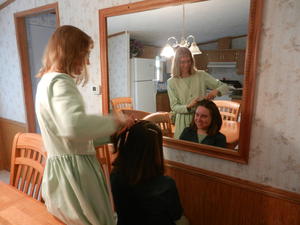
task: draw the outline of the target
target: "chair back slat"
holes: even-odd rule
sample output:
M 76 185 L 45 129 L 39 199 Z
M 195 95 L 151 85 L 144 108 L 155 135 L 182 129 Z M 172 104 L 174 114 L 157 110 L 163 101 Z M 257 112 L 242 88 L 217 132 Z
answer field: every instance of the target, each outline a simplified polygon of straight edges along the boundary
M 20 189 L 22 192 L 24 189 L 26 179 L 27 169 L 28 171 L 28 166 L 24 165 L 20 165 L 21 173 L 21 178 L 20 176 L 21 180 Z
M 33 173 L 32 181 L 30 182 L 35 183 L 37 182 L 38 173 L 39 175 L 38 171 L 34 170 Z M 33 186 L 32 184 L 29 191 L 29 195 L 32 196 L 33 196 L 35 188 L 34 184 Z
M 36 184 L 34 196 L 33 196 L 35 199 L 42 200 L 40 190 L 41 189 L 42 177 L 43 177 L 41 173 L 40 175 L 39 173 L 37 182 Z
M 28 193 L 29 188 L 30 186 L 30 182 L 32 178 L 31 175 L 32 177 L 33 168 L 31 167 L 29 167 L 25 178 L 24 181 L 25 179 L 25 183 L 24 192 L 27 193 Z
M 134 119 L 139 119 L 137 120 L 141 119 L 150 114 L 149 112 L 141 111 L 142 110 L 126 109 L 121 109 L 121 112 L 125 115 L 132 117 Z
M 231 121 L 238 121 L 240 112 L 240 103 L 235 102 L 231 101 L 223 100 L 214 100 L 214 102 L 217 106 L 219 110 L 222 117 L 222 120 Z
M 111 99 L 112 110 L 117 113 L 118 113 L 123 109 L 133 109 L 132 98 L 130 97 L 118 97 L 120 98 L 115 98 Z
M 12 185 L 21 191 L 32 197 L 42 201 L 40 192 L 40 188 L 42 180 L 46 159 L 47 156 L 44 147 L 41 135 L 32 133 L 17 133 L 14 138 L 12 150 L 11 167 L 10 184 Z
M 152 113 L 144 117 L 143 119 L 146 120 L 150 121 L 154 123 L 160 127 L 162 131 L 163 136 L 173 137 L 172 129 L 171 124 L 170 113 L 166 112 L 155 112 L 157 113 Z

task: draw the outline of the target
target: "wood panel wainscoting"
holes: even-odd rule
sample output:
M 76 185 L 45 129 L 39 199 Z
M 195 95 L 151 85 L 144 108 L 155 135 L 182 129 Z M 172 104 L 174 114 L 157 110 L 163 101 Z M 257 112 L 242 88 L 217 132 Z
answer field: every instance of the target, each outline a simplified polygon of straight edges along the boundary
M 12 120 L 1 118 L 0 119 L 0 133 L 2 137 L 2 142 L 0 142 L 0 156 L 2 160 L 0 160 L 0 169 L 5 169 L 9 171 L 10 167 L 11 152 L 13 139 L 16 133 L 21 132 L 27 132 L 27 128 L 25 123 L 17 122 Z M 2 161 L 2 166 L 1 164 Z
M 4 169 L 4 148 L 3 145 L 4 147 L 3 138 L 1 127 L 0 128 L 0 170 Z
M 251 182 L 209 171 L 166 160 L 166 173 L 175 179 L 184 211 L 185 215 L 190 221 L 191 225 L 300 225 L 300 194 L 290 192 Z

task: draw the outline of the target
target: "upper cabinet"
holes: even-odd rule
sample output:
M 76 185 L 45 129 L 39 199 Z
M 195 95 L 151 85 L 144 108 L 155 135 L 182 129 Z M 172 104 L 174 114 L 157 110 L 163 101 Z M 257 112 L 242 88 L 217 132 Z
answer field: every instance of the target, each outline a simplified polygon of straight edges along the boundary
M 221 39 L 216 41 L 218 44 L 218 49 L 208 50 L 201 50 L 202 54 L 200 55 L 196 55 L 194 56 L 195 60 L 195 65 L 197 69 L 205 70 L 207 71 L 208 70 L 207 66 L 209 62 L 236 62 L 236 73 L 239 74 L 244 74 L 245 49 L 237 49 L 231 48 L 231 38 L 223 38 Z M 200 49 L 201 49 L 201 45 L 200 44 Z

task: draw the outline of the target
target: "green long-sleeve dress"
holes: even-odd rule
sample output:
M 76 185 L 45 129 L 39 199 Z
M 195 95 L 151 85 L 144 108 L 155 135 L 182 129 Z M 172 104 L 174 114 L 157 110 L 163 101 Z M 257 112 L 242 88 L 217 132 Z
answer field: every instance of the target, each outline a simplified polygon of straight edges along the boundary
M 48 211 L 64 222 L 69 225 L 110 225 L 115 224 L 104 175 L 95 156 L 95 151 L 92 139 L 99 139 L 103 144 L 109 140 L 109 135 L 113 133 L 116 129 L 116 125 L 112 117 L 108 116 L 92 115 L 86 114 L 82 97 L 76 86 L 74 81 L 69 75 L 58 73 L 47 73 L 41 79 L 38 85 L 36 99 L 36 112 L 48 158 L 47 159 L 42 184 L 42 196 L 45 201 Z
M 175 115 L 175 129 L 174 138 L 178 139 L 182 132 L 184 128 L 189 126 L 193 118 L 193 114 L 194 110 L 188 111 L 186 106 L 196 97 L 206 97 L 206 89 L 217 89 L 221 95 L 228 93 L 229 89 L 227 85 L 216 79 L 209 74 L 202 70 L 198 70 L 197 72 L 193 74 L 188 77 L 181 78 L 171 77 L 167 82 L 168 95 L 169 97 L 171 110 Z

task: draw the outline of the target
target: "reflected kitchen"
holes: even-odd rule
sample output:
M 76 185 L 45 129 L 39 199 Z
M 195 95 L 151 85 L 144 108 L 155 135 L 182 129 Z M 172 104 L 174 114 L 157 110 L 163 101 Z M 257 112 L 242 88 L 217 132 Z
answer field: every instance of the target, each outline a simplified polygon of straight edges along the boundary
M 164 46 L 169 36 L 175 34 L 166 32 L 165 36 L 160 38 L 164 32 L 151 32 L 151 24 L 149 24 L 149 31 L 147 26 L 140 30 L 136 30 L 131 26 L 137 21 L 141 21 L 146 18 L 150 21 L 158 16 L 157 11 L 163 11 L 167 18 L 177 13 L 167 13 L 167 9 L 172 11 L 168 8 L 158 10 L 146 11 L 141 14 L 137 13 L 108 18 L 107 24 L 108 28 L 108 37 L 107 41 L 108 47 L 109 87 L 110 110 L 112 111 L 116 108 L 111 104 L 111 100 L 125 97 L 130 99 L 131 105 L 122 109 L 129 113 L 134 111 L 135 117 L 140 119 L 148 115 L 153 114 L 157 115 L 156 121 L 161 121 L 163 116 L 161 112 L 167 113 L 172 119 L 172 112 L 170 106 L 169 97 L 167 91 L 167 81 L 171 76 L 171 70 L 172 58 L 167 58 L 161 55 Z M 194 56 L 195 62 L 195 67 L 199 70 L 203 70 L 207 72 L 215 78 L 227 84 L 230 88 L 230 92 L 222 96 L 217 96 L 214 100 L 217 104 L 222 116 L 223 122 L 220 132 L 226 136 L 227 144 L 227 148 L 232 149 L 238 149 L 241 114 L 240 110 L 242 102 L 244 74 L 245 51 L 247 43 L 247 27 L 248 9 L 246 6 L 244 19 L 245 23 L 241 23 L 233 28 L 229 26 L 230 29 L 225 29 L 219 32 L 206 32 L 206 38 L 196 42 L 202 53 Z M 165 136 L 171 137 L 174 130 L 174 123 L 170 120 L 171 125 L 165 125 L 166 129 L 172 130 L 165 133 Z M 193 27 L 187 26 L 188 33 L 196 34 L 197 30 Z M 190 11 L 198 6 L 193 4 L 187 4 L 186 9 Z M 134 22 L 129 18 L 134 15 Z M 222 17 L 231 17 L 226 14 Z M 173 17 L 171 24 L 175 21 Z M 196 16 L 192 12 L 191 16 Z M 120 26 L 122 23 L 127 25 Z M 231 18 L 227 20 L 232 22 Z
M 126 77 L 112 79 L 114 73 L 110 73 L 110 99 L 122 97 L 130 97 L 132 100 L 132 109 L 149 113 L 160 112 L 171 112 L 170 104 L 167 89 L 167 81 L 171 76 L 171 60 L 160 56 L 161 48 L 156 48 L 140 43 L 141 48 L 138 54 L 133 55 L 131 51 L 128 68 L 128 76 Z M 229 101 L 241 104 L 243 84 L 243 76 L 246 36 L 235 38 L 223 38 L 212 44 L 200 45 L 202 54 L 194 56 L 196 69 L 204 70 L 230 87 L 230 91 L 228 94 L 215 98 L 216 102 L 220 101 Z M 223 125 L 220 132 L 225 134 L 228 144 L 228 148 L 236 149 L 239 136 L 239 129 L 240 115 L 237 115 L 236 119 L 229 121 L 223 121 Z M 130 84 L 125 88 L 115 88 L 124 85 L 124 83 Z M 218 46 L 218 49 L 213 49 L 214 46 Z M 114 41 L 109 39 L 110 44 Z M 240 111 L 238 107 L 237 114 Z M 171 127 L 174 129 L 174 123 Z M 124 33 L 125 36 L 129 35 Z

